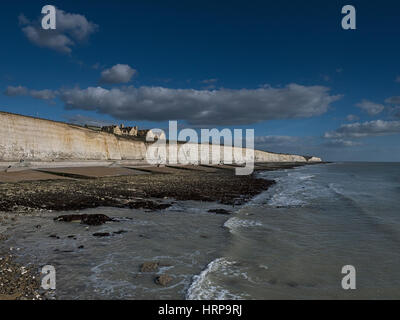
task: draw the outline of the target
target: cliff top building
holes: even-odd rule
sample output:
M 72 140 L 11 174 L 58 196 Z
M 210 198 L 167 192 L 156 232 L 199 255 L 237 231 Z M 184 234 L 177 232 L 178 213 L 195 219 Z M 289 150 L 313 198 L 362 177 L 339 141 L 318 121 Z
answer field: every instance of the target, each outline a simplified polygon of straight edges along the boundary
M 120 126 L 116 125 L 104 126 L 100 128 L 101 131 L 117 135 L 137 137 L 145 139 L 147 137 L 154 140 L 161 139 L 165 140 L 166 138 L 165 134 L 161 131 L 148 129 L 144 129 L 138 130 L 138 126 L 130 127 L 125 127 L 122 123 Z
M 109 126 L 105 126 L 101 127 L 101 131 L 107 132 L 110 133 L 117 135 L 123 135 L 134 136 L 138 136 L 138 128 L 137 126 L 131 127 L 125 127 L 122 123 L 120 126 L 114 125 Z

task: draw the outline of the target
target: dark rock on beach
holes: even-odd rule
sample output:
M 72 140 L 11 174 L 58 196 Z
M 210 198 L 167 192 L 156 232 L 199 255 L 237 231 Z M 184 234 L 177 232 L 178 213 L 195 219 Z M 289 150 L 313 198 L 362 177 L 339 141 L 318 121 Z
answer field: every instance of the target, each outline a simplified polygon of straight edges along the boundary
M 118 234 L 116 235 L 122 234 L 127 232 L 129 231 L 123 230 L 119 230 L 114 232 L 112 233 L 114 234 Z
M 162 286 L 166 286 L 173 280 L 172 277 L 166 274 L 162 274 L 162 275 L 156 277 L 155 279 L 155 283 Z
M 72 222 L 76 222 L 80 221 L 83 224 L 92 225 L 97 226 L 95 225 L 100 225 L 114 220 L 103 214 L 71 214 L 69 215 L 62 215 L 55 218 L 54 219 L 55 221 Z
M 141 267 L 140 271 L 143 272 L 154 272 L 158 271 L 159 266 L 159 262 L 144 262 Z
M 127 202 L 126 206 L 132 209 L 141 209 L 156 210 L 160 210 L 165 209 L 171 206 L 171 204 L 167 203 L 158 203 L 153 201 L 145 200 L 142 200 L 138 201 Z
M 119 231 L 110 232 L 112 233 L 108 232 L 98 232 L 93 234 L 93 236 L 98 237 L 106 237 L 115 235 L 119 235 L 128 232 L 125 230 L 117 230 Z
M 108 232 L 96 232 L 98 233 L 93 233 L 93 236 L 98 237 L 107 237 L 112 235 Z
M 292 288 L 297 287 L 298 287 L 298 283 L 297 283 L 293 281 L 290 281 L 286 283 L 289 287 L 294 287 Z
M 222 214 L 227 215 L 232 214 L 232 212 L 228 210 L 224 209 L 220 209 L 222 208 L 218 209 L 211 209 L 207 211 L 211 213 Z

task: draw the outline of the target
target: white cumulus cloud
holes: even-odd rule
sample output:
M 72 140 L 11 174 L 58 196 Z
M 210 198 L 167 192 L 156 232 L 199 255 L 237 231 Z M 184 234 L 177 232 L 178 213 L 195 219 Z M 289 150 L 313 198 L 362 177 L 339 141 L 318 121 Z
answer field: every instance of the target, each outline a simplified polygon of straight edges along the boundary
M 130 81 L 133 76 L 137 73 L 137 71 L 126 64 L 117 64 L 112 67 L 101 72 L 101 76 L 100 83 L 116 84 L 121 83 L 126 83 Z
M 385 98 L 385 103 L 393 105 L 400 105 L 400 96 L 394 96 L 390 97 L 386 99 Z
M 46 100 L 51 100 L 55 98 L 57 94 L 57 91 L 49 90 L 50 89 L 38 90 L 31 90 L 25 87 L 21 86 L 8 86 L 4 92 L 5 95 L 10 96 L 30 96 L 37 99 Z
M 346 118 L 346 120 L 351 122 L 359 120 L 359 117 L 357 115 L 349 114 Z
M 40 47 L 48 48 L 57 51 L 64 53 L 71 53 L 73 47 L 77 42 L 81 42 L 87 40 L 91 34 L 95 32 L 98 28 L 98 26 L 92 22 L 88 21 L 86 17 L 80 14 L 76 14 L 68 13 L 60 9 L 56 9 L 56 30 L 43 30 L 41 27 L 41 18 L 32 21 L 22 14 L 18 17 L 21 28 L 23 32 L 30 42 Z
M 100 87 L 91 87 L 84 89 L 77 88 L 61 90 L 60 97 L 65 104 L 67 108 L 95 111 L 99 113 L 107 114 L 117 119 L 134 120 L 164 121 L 169 120 L 184 120 L 193 125 L 235 125 L 255 123 L 275 119 L 303 118 L 321 115 L 327 111 L 331 103 L 339 99 L 341 95 L 329 95 L 330 88 L 319 86 L 304 86 L 296 84 L 290 84 L 285 87 L 279 88 L 266 87 L 266 88 L 234 90 L 230 89 L 208 90 L 182 89 L 173 89 L 161 87 L 150 87 L 146 86 L 137 88 L 132 86 L 108 89 Z
M 369 122 L 345 124 L 340 127 L 334 131 L 326 132 L 324 136 L 326 138 L 358 138 L 370 136 L 378 136 L 396 134 L 400 134 L 400 121 L 392 121 L 377 120 L 373 121 L 369 121 Z
M 339 139 L 334 139 L 327 141 L 323 146 L 331 148 L 341 148 L 352 147 L 362 145 L 360 144 L 362 143 L 349 140 Z
M 373 116 L 374 116 L 380 113 L 384 110 L 385 107 L 381 104 L 376 103 L 366 100 L 362 100 L 361 102 L 356 105 L 364 111 L 368 113 L 368 115 Z

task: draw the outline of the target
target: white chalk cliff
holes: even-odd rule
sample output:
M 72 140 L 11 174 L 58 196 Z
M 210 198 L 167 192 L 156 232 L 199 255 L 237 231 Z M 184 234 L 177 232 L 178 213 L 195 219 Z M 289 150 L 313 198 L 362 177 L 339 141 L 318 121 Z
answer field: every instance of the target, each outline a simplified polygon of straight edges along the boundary
M 109 133 L 96 131 L 80 126 L 59 122 L 8 113 L 0 111 L 0 161 L 55 161 L 78 160 L 140 160 L 145 161 L 147 148 L 152 144 L 136 139 L 131 139 Z M 286 154 L 279 154 L 257 150 L 254 150 L 254 162 L 320 162 L 321 158 Z M 185 144 L 178 144 L 179 149 Z M 221 156 L 225 152 L 221 149 Z M 245 153 L 244 147 L 241 152 Z M 234 148 L 226 147 L 231 148 L 233 153 Z

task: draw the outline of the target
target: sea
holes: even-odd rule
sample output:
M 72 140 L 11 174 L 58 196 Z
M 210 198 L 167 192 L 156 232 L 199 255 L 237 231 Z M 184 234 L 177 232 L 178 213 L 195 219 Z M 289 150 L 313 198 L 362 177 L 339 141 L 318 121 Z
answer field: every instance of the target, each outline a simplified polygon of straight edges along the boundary
M 232 207 L 210 202 L 187 201 L 177 202 L 167 209 L 155 212 L 131 209 L 101 208 L 83 210 L 78 213 L 104 213 L 120 221 L 90 228 L 76 223 L 53 222 L 54 213 L 36 213 L 19 219 L 8 227 L 9 238 L 5 243 L 21 263 L 37 266 L 53 265 L 56 271 L 56 285 L 55 296 L 59 299 L 187 299 L 191 300 L 212 299 L 400 299 L 400 163 L 338 162 L 298 167 L 293 169 L 257 172 L 258 177 L 277 181 L 274 185 L 244 205 Z M 147 261 L 159 262 L 160 268 L 153 272 L 141 272 L 140 265 Z M 165 273 L 173 279 L 166 287 L 155 283 L 154 278 Z M 232 211 L 231 215 L 208 213 L 209 209 L 223 208 Z M 96 232 L 114 232 L 113 236 L 100 238 L 92 236 Z

